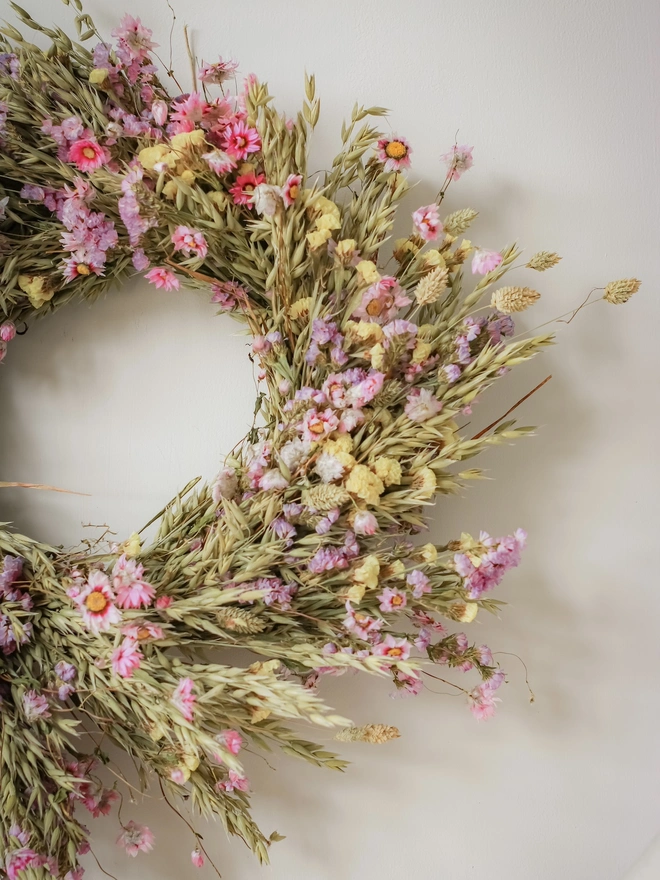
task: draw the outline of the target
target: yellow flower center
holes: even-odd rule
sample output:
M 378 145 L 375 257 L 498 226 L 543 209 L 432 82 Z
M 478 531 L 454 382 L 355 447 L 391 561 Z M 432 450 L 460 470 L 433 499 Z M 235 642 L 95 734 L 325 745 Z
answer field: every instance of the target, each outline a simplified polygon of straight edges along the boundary
M 390 158 L 398 160 L 404 158 L 407 154 L 407 148 L 405 144 L 400 141 L 390 141 L 385 148 L 386 155 Z
M 103 612 L 109 603 L 104 594 L 101 591 L 97 590 L 90 593 L 85 600 L 85 605 L 90 612 L 97 613 Z
M 79 263 L 76 267 L 77 274 L 85 276 L 90 274 L 90 269 L 88 265 L 83 263 Z
M 96 154 L 94 149 L 90 147 L 85 147 L 82 151 L 83 154 L 86 158 L 91 159 L 95 158 Z
M 393 647 L 388 649 L 387 655 L 391 657 L 401 657 L 403 653 L 402 649 L 400 648 Z
M 366 309 L 367 314 L 372 317 L 376 317 L 380 315 L 383 309 L 383 303 L 377 299 L 373 299 L 367 304 Z

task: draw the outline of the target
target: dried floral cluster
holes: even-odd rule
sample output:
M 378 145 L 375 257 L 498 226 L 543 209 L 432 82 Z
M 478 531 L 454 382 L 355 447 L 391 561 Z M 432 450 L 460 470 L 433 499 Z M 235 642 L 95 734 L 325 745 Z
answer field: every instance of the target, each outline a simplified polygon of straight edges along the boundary
M 515 245 L 500 252 L 477 247 L 462 236 L 477 214 L 467 209 L 440 216 L 446 188 L 472 166 L 472 148 L 456 145 L 444 157 L 448 169 L 436 202 L 413 211 L 410 236 L 396 242 L 386 269 L 383 255 L 413 152 L 405 137 L 383 136 L 369 121 L 385 111 L 355 107 L 330 172 L 309 178 L 306 165 L 309 134 L 320 117 L 313 76 L 307 79 L 303 110 L 292 120 L 275 111 L 266 87 L 252 75 L 235 91 L 235 62 L 203 64 L 195 91 L 171 96 L 157 73 L 151 32 L 130 15 L 90 52 L 59 29 L 43 28 L 16 6 L 23 23 L 51 39 L 44 51 L 7 25 L 0 46 L 0 360 L 19 327 L 77 297 L 94 298 L 136 270 L 165 291 L 192 284 L 248 329 L 261 385 L 253 431 L 231 454 L 211 487 L 190 486 L 158 515 L 159 533 L 148 547 L 135 534 L 118 546 L 63 552 L 3 529 L 0 538 L 0 843 L 9 880 L 28 870 L 78 880 L 89 845 L 83 810 L 104 816 L 121 797 L 122 785 L 107 789 L 94 768 L 107 760 L 102 743 L 112 740 L 133 758 L 143 785 L 155 778 L 169 804 L 184 796 L 194 813 L 218 816 L 264 860 L 277 833 L 265 838 L 250 817 L 247 780 L 240 759 L 243 746 L 278 748 L 323 767 L 342 768 L 342 760 L 296 733 L 289 723 L 300 719 L 325 727 L 349 724 L 326 708 L 315 687 L 320 677 L 358 670 L 390 677 L 398 695 L 419 693 L 423 663 L 445 664 L 477 677 L 462 689 L 477 718 L 492 716 L 504 677 L 487 646 L 472 644 L 460 627 L 497 605 L 490 592 L 519 560 L 525 532 L 501 538 L 462 536 L 444 547 L 410 540 L 427 527 L 428 509 L 438 493 L 449 494 L 480 473 L 460 466 L 484 449 L 530 432 L 507 422 L 471 438 L 460 427 L 475 399 L 500 377 L 550 343 L 550 335 L 515 339 L 512 315 L 532 305 L 540 294 L 526 286 L 497 286 L 506 272 L 522 267 Z M 153 833 L 122 816 L 119 842 L 130 856 L 153 848 Z M 379 743 L 399 735 L 394 727 L 348 727 L 338 739 Z M 222 648 L 248 648 L 258 659 L 246 669 L 208 660 Z M 72 0 L 81 42 L 99 35 L 77 0 Z M 640 282 L 610 283 L 604 298 L 625 303 Z M 526 262 L 530 270 L 545 271 L 560 259 L 543 251 Z M 193 829 L 193 865 L 204 864 L 203 842 Z

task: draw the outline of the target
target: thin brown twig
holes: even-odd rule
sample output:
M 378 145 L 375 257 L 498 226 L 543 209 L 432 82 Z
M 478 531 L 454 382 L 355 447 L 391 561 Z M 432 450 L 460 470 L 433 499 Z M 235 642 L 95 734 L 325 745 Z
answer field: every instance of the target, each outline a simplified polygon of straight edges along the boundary
M 0 488 L 13 488 L 11 487 L 51 491 L 60 493 L 87 497 L 91 497 L 89 493 L 83 493 L 43 484 L 18 482 L 8 482 L 0 481 Z
M 493 656 L 502 654 L 503 655 L 512 656 L 519 660 L 523 667 L 525 671 L 525 682 L 529 692 L 530 696 L 530 703 L 535 703 L 535 695 L 530 685 L 529 680 L 529 674 L 528 669 L 525 663 L 521 657 L 515 653 L 503 651 L 499 651 Z
M 201 837 L 195 830 L 191 823 L 183 815 L 169 800 L 165 792 L 162 780 L 159 777 L 158 782 L 163 798 L 168 807 L 179 816 L 179 817 L 187 826 L 196 839 L 197 845 L 204 854 L 215 871 L 217 875 L 221 878 L 221 874 L 206 850 L 201 841 Z
M 500 423 L 519 406 L 528 399 L 548 382 L 553 377 L 549 374 L 546 378 L 520 399 L 501 416 L 471 438 L 474 440 L 479 439 Z

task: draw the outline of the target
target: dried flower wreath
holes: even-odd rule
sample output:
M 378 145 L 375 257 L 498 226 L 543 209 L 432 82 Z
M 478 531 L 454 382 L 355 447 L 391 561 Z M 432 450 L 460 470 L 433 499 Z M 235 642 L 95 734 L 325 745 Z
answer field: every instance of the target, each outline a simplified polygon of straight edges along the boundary
M 78 0 L 71 0 L 80 41 L 100 39 L 91 53 L 60 30 L 42 27 L 15 5 L 21 21 L 51 41 L 45 51 L 5 25 L 0 46 L 0 360 L 19 327 L 79 297 L 93 299 L 137 270 L 165 291 L 192 284 L 248 328 L 262 384 L 254 430 L 229 456 L 212 487 L 191 484 L 155 518 L 159 532 L 148 547 L 134 534 L 121 544 L 64 552 L 0 527 L 0 843 L 9 880 L 27 871 L 78 880 L 89 844 L 80 806 L 96 817 L 109 813 L 123 787 L 106 788 L 95 770 L 110 740 L 131 755 L 143 785 L 155 777 L 168 803 L 185 796 L 193 812 L 216 815 L 264 861 L 277 834 L 265 837 L 252 821 L 241 747 L 274 747 L 323 767 L 343 768 L 342 760 L 296 733 L 289 722 L 301 719 L 325 727 L 349 724 L 326 707 L 314 688 L 319 677 L 353 669 L 390 677 L 399 694 L 418 694 L 425 661 L 474 673 L 478 680 L 461 689 L 478 719 L 492 715 L 504 677 L 487 646 L 472 644 L 461 630 L 482 609 L 495 610 L 490 591 L 519 559 L 526 535 L 461 537 L 445 546 L 415 543 L 436 493 L 451 493 L 480 472 L 460 465 L 486 448 L 531 432 L 503 419 L 471 438 L 460 427 L 474 400 L 502 375 L 550 343 L 551 335 L 515 338 L 512 315 L 531 306 L 540 294 L 526 286 L 498 286 L 504 274 L 522 266 L 516 246 L 497 252 L 476 247 L 462 236 L 477 214 L 468 208 L 440 217 L 447 187 L 472 166 L 472 148 L 456 145 L 443 157 L 448 169 L 436 202 L 413 211 L 411 235 L 396 242 L 386 269 L 383 252 L 406 181 L 412 148 L 404 137 L 382 135 L 368 120 L 385 112 L 356 106 L 342 133 L 342 148 L 326 175 L 307 177 L 307 141 L 320 115 L 313 76 L 306 79 L 306 103 L 293 120 L 275 111 L 266 87 L 251 75 L 234 94 L 235 62 L 203 64 L 192 92 L 171 96 L 157 73 L 150 31 L 128 14 L 114 32 L 115 47 L 102 39 Z M 153 848 L 153 833 L 122 816 L 119 842 L 130 856 Z M 385 742 L 399 732 L 381 724 L 344 728 L 337 739 Z M 260 658 L 246 669 L 209 661 L 222 647 L 244 647 Z M 606 286 L 603 299 L 622 304 L 640 284 L 626 279 Z M 558 255 L 541 251 L 523 265 L 540 273 L 558 263 Z M 195 866 L 205 859 L 201 838 L 190 823 Z

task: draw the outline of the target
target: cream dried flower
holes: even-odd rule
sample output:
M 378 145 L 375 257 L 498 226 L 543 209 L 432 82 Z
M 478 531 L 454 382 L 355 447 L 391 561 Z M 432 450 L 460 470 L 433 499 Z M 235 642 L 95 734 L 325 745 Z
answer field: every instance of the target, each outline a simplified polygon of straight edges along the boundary
M 511 314 L 523 311 L 536 302 L 540 298 L 540 294 L 531 288 L 509 286 L 498 289 L 493 293 L 491 301 L 491 306 L 504 314 Z
M 623 279 L 611 282 L 605 287 L 605 292 L 603 299 L 612 304 L 624 304 L 638 291 L 641 284 L 640 280 L 632 278 L 630 279 Z
M 563 258 L 554 252 L 540 251 L 533 255 L 525 267 L 540 271 L 544 271 L 555 266 Z
M 413 480 L 412 486 L 421 496 L 425 496 L 429 498 L 433 495 L 437 486 L 437 479 L 435 474 L 429 467 L 424 467 L 416 474 Z
M 447 288 L 448 270 L 443 260 L 442 264 L 433 269 L 430 273 L 422 278 L 415 289 L 415 296 L 417 303 L 421 306 L 427 305 L 436 302 L 442 293 Z
M 385 486 L 397 485 L 401 483 L 402 474 L 401 465 L 396 459 L 384 456 L 376 459 L 373 465 L 374 470 L 377 476 L 381 479 Z
M 345 485 L 347 491 L 354 495 L 364 500 L 367 504 L 374 505 L 378 505 L 380 501 L 380 496 L 383 492 L 385 487 L 381 479 L 369 469 L 366 465 L 358 464 L 352 470 Z
M 365 742 L 375 744 L 381 744 L 393 739 L 400 737 L 400 732 L 397 727 L 380 724 L 370 724 L 358 727 L 351 727 L 343 729 L 335 736 L 335 740 L 343 742 Z
M 313 301 L 313 297 L 304 297 L 291 304 L 289 308 L 289 315 L 294 320 L 299 320 L 308 318 Z

